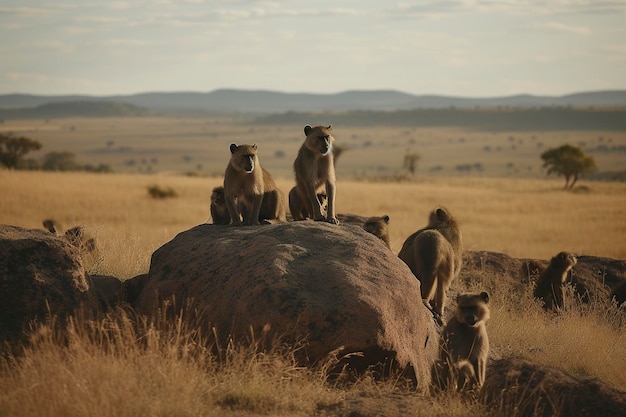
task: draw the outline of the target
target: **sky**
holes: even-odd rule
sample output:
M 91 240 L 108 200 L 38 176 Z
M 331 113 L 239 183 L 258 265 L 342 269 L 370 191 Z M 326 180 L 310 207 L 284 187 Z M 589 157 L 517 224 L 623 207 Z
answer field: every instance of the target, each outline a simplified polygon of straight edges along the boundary
M 446 0 L 442 1 L 306 0 L 269 1 L 217 0 L 1 0 L 0 5 L 0 94 L 21 93 L 48 95 L 73 94 L 106 95 L 184 91 L 208 92 L 224 88 L 316 93 L 336 93 L 351 90 L 395 90 L 418 95 L 427 94 L 468 97 L 496 97 L 520 94 L 555 96 L 585 91 L 626 89 L 626 0 Z

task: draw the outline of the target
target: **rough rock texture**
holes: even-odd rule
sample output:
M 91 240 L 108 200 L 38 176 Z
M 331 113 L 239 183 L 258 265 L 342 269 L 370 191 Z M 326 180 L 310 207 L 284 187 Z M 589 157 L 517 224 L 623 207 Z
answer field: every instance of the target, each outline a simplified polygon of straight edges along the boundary
M 518 359 L 501 359 L 491 364 L 481 394 L 485 403 L 502 415 L 514 415 L 522 417 L 547 417 L 570 416 L 575 417 L 612 416 L 626 416 L 626 392 L 619 391 L 597 379 L 578 377 L 557 369 L 537 365 Z
M 506 280 L 514 288 L 529 284 L 537 279 L 540 270 L 549 264 L 549 260 L 525 259 L 514 258 L 505 254 L 483 251 L 465 251 L 464 256 L 464 267 L 460 278 L 471 281 L 473 275 L 484 273 L 497 276 Z M 572 269 L 570 281 L 576 293 L 583 301 L 595 298 L 608 300 L 610 292 L 626 281 L 626 260 L 622 260 L 591 256 L 577 255 L 577 265 Z
M 253 330 L 256 339 L 262 336 L 306 337 L 306 363 L 313 363 L 326 358 L 329 353 L 338 350 L 339 356 L 357 352 L 365 353 L 358 362 L 346 362 L 355 368 L 391 358 L 401 368 L 414 370 L 419 385 L 426 387 L 430 379 L 429 369 L 436 356 L 438 339 L 432 317 L 421 301 L 419 284 L 406 265 L 377 238 L 358 227 L 348 225 L 338 226 L 320 222 L 302 221 L 281 224 L 247 227 L 200 225 L 182 233 L 153 253 L 148 279 L 135 304 L 139 313 L 150 314 L 163 303 L 162 299 L 174 296 L 177 302 L 192 297 L 208 326 L 215 326 L 224 346 L 229 335 L 236 340 L 249 338 Z
M 77 249 L 64 239 L 55 236 L 47 231 L 35 229 L 28 229 L 7 225 L 0 225 L 0 341 L 16 341 L 22 337 L 30 322 L 34 320 L 41 320 L 52 315 L 61 319 L 81 305 L 89 309 L 96 308 L 95 298 L 87 280 Z

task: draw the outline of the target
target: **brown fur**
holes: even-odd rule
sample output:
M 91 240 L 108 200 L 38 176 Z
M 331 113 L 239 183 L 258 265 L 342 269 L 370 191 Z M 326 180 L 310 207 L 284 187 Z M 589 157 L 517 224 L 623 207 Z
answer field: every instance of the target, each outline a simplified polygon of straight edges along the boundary
M 290 212 L 293 218 L 298 217 L 299 220 L 303 220 L 309 218 L 309 214 L 306 208 L 305 209 L 305 204 L 298 194 L 296 185 L 289 191 L 289 206 Z M 322 206 L 322 211 L 325 215 L 327 208 L 327 198 L 326 194 L 322 193 L 318 193 L 317 198 Z M 298 216 L 294 215 L 294 213 L 298 213 Z
M 407 238 L 398 255 L 409 267 L 421 284 L 421 294 L 424 302 L 431 307 L 439 320 L 443 317 L 447 290 L 454 279 L 459 275 L 461 268 L 463 247 L 461 231 L 456 221 L 445 208 L 438 208 L 430 213 L 428 226 L 417 231 Z
M 284 206 L 284 198 L 282 193 L 278 188 L 270 174 L 260 166 L 256 145 L 238 145 L 230 144 L 231 157 L 225 172 L 224 183 L 224 193 L 226 203 L 232 224 L 238 225 L 242 224 L 251 225 L 256 225 L 269 220 L 286 221 Z
M 78 248 L 81 253 L 84 252 L 90 253 L 96 251 L 96 243 L 93 237 L 87 239 L 83 226 L 75 226 L 65 231 L 62 237 L 75 247 Z M 43 221 L 43 226 L 51 233 L 58 236 L 58 231 L 59 227 L 53 219 L 47 219 Z
M 487 361 L 489 353 L 489 341 L 485 325 L 491 315 L 488 307 L 489 297 L 485 291 L 479 294 L 458 294 L 457 299 L 457 306 L 454 314 L 448 321 L 442 332 L 441 338 L 439 359 L 433 367 L 433 383 L 441 389 L 456 385 L 456 389 L 471 388 L 481 388 L 485 381 Z
M 361 216 L 353 214 L 340 214 L 336 214 L 338 219 L 341 223 L 352 223 L 360 225 L 367 232 L 372 234 L 380 239 L 390 248 L 389 225 L 390 219 L 388 215 L 368 217 Z
M 336 184 L 334 164 L 332 149 L 334 138 L 331 133 L 332 126 L 318 126 L 312 127 L 306 124 L 304 131 L 306 138 L 298 153 L 294 163 L 296 186 L 296 193 L 308 216 L 302 216 L 302 212 L 295 210 L 291 212 L 294 220 L 303 220 L 308 217 L 318 221 L 325 221 L 335 224 L 339 223 L 336 217 L 335 206 L 335 198 Z M 326 213 L 323 212 L 322 205 L 317 196 L 325 192 L 327 199 L 327 208 Z M 292 204 L 290 200 L 290 207 L 294 204 L 297 208 L 298 202 Z
M 230 224 L 231 220 L 225 198 L 223 186 L 219 186 L 212 189 L 210 211 L 213 224 L 222 225 L 226 225 Z
M 548 266 L 541 273 L 534 289 L 534 297 L 543 301 L 543 305 L 544 309 L 554 311 L 563 308 L 563 285 L 567 280 L 569 271 L 576 265 L 577 261 L 576 257 L 572 254 L 567 252 L 561 252 L 552 258 Z

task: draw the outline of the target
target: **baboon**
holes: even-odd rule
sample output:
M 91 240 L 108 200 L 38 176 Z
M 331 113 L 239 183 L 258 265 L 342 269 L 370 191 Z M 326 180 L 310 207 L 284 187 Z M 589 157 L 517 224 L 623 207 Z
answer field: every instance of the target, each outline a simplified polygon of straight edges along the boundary
M 390 219 L 388 215 L 367 217 L 351 214 L 340 214 L 336 214 L 338 219 L 341 223 L 354 223 L 359 225 L 366 231 L 372 234 L 380 239 L 390 248 L 389 228 L 388 230 Z
M 536 283 L 534 290 L 534 297 L 543 301 L 543 308 L 546 310 L 555 311 L 563 308 L 563 285 L 567 279 L 569 271 L 576 265 L 577 261 L 576 257 L 572 254 L 567 252 L 560 252 L 550 260 L 549 265 L 541 273 Z
M 43 221 L 43 225 L 46 230 L 55 235 L 57 235 L 57 233 L 56 224 L 54 220 L 50 219 L 46 219 Z
M 332 150 L 334 138 L 331 133 L 332 126 L 315 126 L 305 125 L 304 131 L 306 138 L 299 151 L 294 163 L 296 186 L 296 192 L 308 215 L 304 218 L 299 210 L 291 213 L 295 220 L 303 220 L 308 217 L 318 221 L 326 221 L 333 224 L 339 224 L 335 212 L 335 198 L 336 184 L 334 164 Z M 327 209 L 325 215 L 322 210 L 322 203 L 316 196 L 325 190 L 327 198 Z
M 363 226 L 364 230 L 376 236 L 384 242 L 386 246 L 390 248 L 390 242 L 388 226 L 389 226 L 390 219 L 388 215 L 381 216 L 376 216 L 367 218 Z
M 458 277 L 461 269 L 463 251 L 462 234 L 457 222 L 451 215 L 447 209 L 441 207 L 432 211 L 429 216 L 429 222 L 426 227 L 417 231 L 407 238 L 398 255 L 409 267 L 421 284 L 421 293 L 424 303 L 431 308 L 440 324 L 443 316 L 447 290 L 454 278 Z
M 96 248 L 95 238 L 91 238 L 87 239 L 85 236 L 84 227 L 79 225 L 80 226 L 75 226 L 65 231 L 62 237 L 66 239 L 69 243 L 77 248 L 82 252 L 94 252 Z M 43 226 L 51 233 L 58 236 L 58 225 L 54 220 L 50 219 L 43 220 Z
M 212 221 L 213 224 L 222 225 L 226 225 L 230 224 L 231 220 L 229 212 L 226 203 L 223 186 L 219 186 L 212 189 L 210 209 Z
M 297 191 L 297 187 L 295 185 L 290 191 L 288 196 L 290 213 L 295 220 L 296 216 L 294 213 L 298 213 L 299 217 L 298 220 L 303 220 L 309 218 L 309 214 L 305 207 L 305 203 L 300 197 Z M 327 208 L 327 198 L 326 194 L 322 192 L 317 194 L 317 198 L 320 203 L 322 207 L 322 211 L 325 215 Z
M 270 220 L 286 221 L 284 206 L 284 198 L 282 192 L 278 188 L 270 174 L 260 165 L 257 153 L 257 145 L 237 145 L 233 142 L 230 146 L 231 157 L 225 172 L 224 183 L 224 196 L 232 224 L 258 225 L 262 222 L 266 223 Z
M 448 321 L 443 329 L 441 337 L 439 359 L 433 366 L 433 383 L 440 389 L 450 388 L 456 385 L 456 389 L 480 389 L 485 381 L 487 361 L 489 353 L 489 342 L 485 324 L 491 316 L 488 305 L 489 296 L 486 291 L 479 294 L 458 294 L 457 299 L 457 306 L 454 314 Z

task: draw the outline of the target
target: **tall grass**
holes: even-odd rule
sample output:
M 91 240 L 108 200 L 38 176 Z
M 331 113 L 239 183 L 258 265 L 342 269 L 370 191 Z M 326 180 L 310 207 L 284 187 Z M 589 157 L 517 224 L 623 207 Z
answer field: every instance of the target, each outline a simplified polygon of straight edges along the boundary
M 96 320 L 75 318 L 63 329 L 51 322 L 36 328 L 29 346 L 17 354 L 4 350 L 0 366 L 0 416 L 116 416 L 133 415 L 246 416 L 354 415 L 421 416 L 509 415 L 487 410 L 475 401 L 452 394 L 436 397 L 419 394 L 397 380 L 375 381 L 367 375 L 352 385 L 336 385 L 327 381 L 325 368 L 301 368 L 293 359 L 295 346 L 278 346 L 271 352 L 260 352 L 252 347 L 228 345 L 216 351 L 210 347 L 211 333 L 186 315 L 172 321 L 149 322 L 122 310 Z M 626 258 L 626 184 L 595 183 L 577 193 L 563 192 L 561 181 L 464 178 L 425 178 L 403 183 L 371 183 L 339 180 L 337 203 L 339 212 L 367 215 L 390 214 L 392 250 L 397 253 L 406 237 L 426 224 L 428 213 L 438 205 L 445 205 L 459 219 L 468 250 L 492 250 L 519 257 L 548 259 L 562 249 L 586 255 Z M 180 232 L 208 220 L 210 192 L 222 179 L 157 175 L 149 176 L 114 174 L 54 173 L 0 171 L 0 222 L 30 228 L 42 228 L 41 220 L 54 217 L 65 229 L 81 223 L 97 240 L 98 251 L 84 260 L 89 272 L 128 278 L 147 272 L 152 252 Z M 626 391 L 626 350 L 624 312 L 599 299 L 584 305 L 569 291 L 563 313 L 548 316 L 532 298 L 532 288 L 512 288 L 498 277 L 479 273 L 471 283 L 455 282 L 454 291 L 490 290 L 492 314 L 487 326 L 494 356 L 519 357 L 581 375 L 592 375 Z M 154 184 L 174 189 L 179 197 L 163 200 L 150 198 L 146 188 Z M 291 179 L 277 178 L 279 187 L 286 193 L 294 183 Z
M 270 351 L 258 351 L 253 343 L 249 346 L 228 345 L 217 351 L 207 347 L 206 340 L 211 337 L 202 326 L 181 315 L 174 320 L 158 320 L 154 323 L 119 310 L 95 322 L 74 317 L 62 330 L 51 323 L 35 328 L 30 346 L 17 356 L 7 355 L 0 362 L 0 416 L 51 416 L 173 416 L 288 416 L 335 415 L 343 409 L 380 410 L 375 415 L 404 416 L 409 410 L 412 415 L 465 416 L 471 410 L 483 409 L 477 402 L 466 403 L 459 397 L 448 397 L 437 403 L 392 380 L 381 384 L 366 376 L 352 385 L 338 385 L 327 382 L 326 366 L 307 368 L 298 366 L 294 358 L 295 347 L 277 345 Z M 392 407 L 386 402 L 395 399 L 397 403 Z

